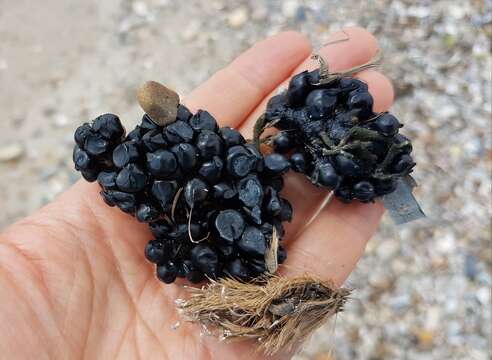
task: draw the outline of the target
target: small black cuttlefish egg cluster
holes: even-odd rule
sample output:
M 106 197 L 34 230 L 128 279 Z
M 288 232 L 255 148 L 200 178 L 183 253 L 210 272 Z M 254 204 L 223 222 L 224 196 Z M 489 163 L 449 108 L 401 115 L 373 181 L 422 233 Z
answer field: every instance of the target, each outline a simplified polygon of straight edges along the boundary
M 355 199 L 364 202 L 369 202 L 380 196 L 390 193 L 395 190 L 398 178 L 408 175 L 415 165 L 411 155 L 412 147 L 410 140 L 399 133 L 400 124 L 396 117 L 386 112 L 373 113 L 373 99 L 368 90 L 367 84 L 357 79 L 346 76 L 323 81 L 318 70 L 300 72 L 292 78 L 286 91 L 271 98 L 267 106 L 264 121 L 280 130 L 272 139 L 275 152 L 289 154 L 293 170 L 305 174 L 316 185 L 333 189 L 336 196 L 344 202 L 350 202 Z
M 176 120 L 162 127 L 153 122 L 148 115 L 144 115 L 141 124 L 127 135 L 117 116 L 110 114 L 101 115 L 92 122 L 80 126 L 75 133 L 76 144 L 73 155 L 75 166 L 87 181 L 98 181 L 102 189 L 101 194 L 106 203 L 134 216 L 140 221 L 148 223 L 155 238 L 148 243 L 145 249 L 145 257 L 156 266 L 157 277 L 165 283 L 173 283 L 177 277 L 184 277 L 195 284 L 208 277 L 214 279 L 228 275 L 248 281 L 266 272 L 265 257 L 274 235 L 281 239 L 284 233 L 282 222 L 292 220 L 292 208 L 290 203 L 279 195 L 283 185 L 282 175 L 290 168 L 290 163 L 284 156 L 277 154 L 263 156 L 253 144 L 248 144 L 238 131 L 228 127 L 219 128 L 215 119 L 205 110 L 192 114 L 184 105 L 179 105 Z M 282 263 L 287 255 L 280 244 L 277 251 L 278 263 Z

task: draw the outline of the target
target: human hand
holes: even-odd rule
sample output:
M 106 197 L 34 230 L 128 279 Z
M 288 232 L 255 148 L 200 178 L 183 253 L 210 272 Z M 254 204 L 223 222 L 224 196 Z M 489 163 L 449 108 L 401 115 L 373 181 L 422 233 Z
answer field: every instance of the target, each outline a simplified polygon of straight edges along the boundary
M 100 197 L 98 185 L 79 181 L 56 200 L 33 215 L 9 227 L 0 237 L 0 304 L 0 352 L 10 358 L 99 359 L 127 358 L 212 359 L 260 359 L 262 355 L 256 352 L 254 344 L 247 342 L 224 343 L 209 337 L 201 337 L 199 326 L 184 322 L 177 330 L 171 328 L 179 319 L 174 302 L 175 298 L 187 296 L 179 284 L 165 285 L 155 279 L 154 268 L 143 256 L 143 249 L 152 236 L 147 226 L 114 208 L 107 207 Z M 294 209 L 294 220 L 286 226 L 286 236 L 283 242 L 288 252 L 288 259 L 279 272 L 286 276 L 311 273 L 341 285 L 353 269 L 364 250 L 366 243 L 376 229 L 383 211 L 382 204 L 342 204 L 336 200 L 331 201 L 309 225 L 305 226 L 326 197 L 326 191 L 314 188 L 301 175 L 289 173 L 282 196 L 290 200 Z M 206 109 L 216 117 L 220 124 L 238 128 L 247 137 L 251 138 L 254 122 L 264 109 L 268 98 L 294 74 L 317 65 L 309 58 L 311 50 L 308 40 L 298 33 L 289 32 L 280 34 L 257 44 L 190 94 L 185 103 L 191 110 Z M 331 71 L 338 71 L 365 63 L 376 54 L 378 47 L 373 36 L 361 28 L 350 28 L 332 36 L 330 41 L 349 37 L 347 41 L 326 46 L 319 52 L 327 61 Z M 375 101 L 375 111 L 386 111 L 392 103 L 393 91 L 390 82 L 375 70 L 366 70 L 356 76 L 367 82 Z

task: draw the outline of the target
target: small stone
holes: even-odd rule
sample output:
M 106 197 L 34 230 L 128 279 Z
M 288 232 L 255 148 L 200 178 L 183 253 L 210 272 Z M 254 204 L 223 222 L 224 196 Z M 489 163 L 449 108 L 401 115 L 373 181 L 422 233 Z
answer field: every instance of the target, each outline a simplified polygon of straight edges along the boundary
M 295 21 L 299 22 L 303 22 L 306 21 L 307 17 L 307 14 L 309 10 L 310 9 L 304 6 L 299 6 L 296 11 L 294 17 Z
M 132 9 L 135 14 L 142 17 L 146 17 L 149 13 L 149 11 L 147 5 L 144 1 L 136 1 L 132 3 Z
M 399 312 L 401 313 L 405 311 L 410 307 L 411 303 L 411 297 L 407 294 L 400 294 L 402 295 L 392 297 L 392 298 L 388 300 L 388 304 L 394 311 Z
M 466 255 L 464 267 L 466 277 L 472 281 L 474 281 L 476 278 L 478 271 L 477 267 L 477 263 L 478 261 L 476 257 L 470 254 Z
M 440 254 L 448 254 L 452 252 L 455 249 L 456 245 L 456 238 L 454 234 L 449 232 L 450 233 L 443 234 L 443 236 L 440 236 L 436 244 L 436 248 Z
M 154 66 L 154 61 L 150 60 L 152 59 L 148 59 L 143 61 L 142 65 L 144 69 L 149 70 L 153 68 Z
M 415 331 L 415 335 L 417 339 L 419 347 L 424 350 L 427 349 L 431 348 L 434 341 L 434 333 L 431 331 L 427 329 L 418 329 Z
M 55 126 L 59 127 L 63 127 L 69 124 L 69 120 L 67 116 L 63 114 L 57 114 L 56 116 L 55 114 L 53 121 Z
M 441 317 L 441 311 L 440 307 L 436 306 L 431 306 L 427 311 L 425 322 L 425 328 L 428 329 L 433 330 L 437 330 L 442 320 Z
M 476 296 L 480 303 L 484 306 L 489 306 L 490 304 L 491 296 L 491 292 L 490 288 L 486 287 L 480 287 L 476 292 Z
M 200 27 L 201 24 L 197 21 L 192 21 L 185 27 L 181 35 L 185 41 L 190 41 L 196 38 L 199 33 Z
M 377 249 L 377 253 L 378 255 L 382 260 L 389 261 L 395 257 L 399 250 L 399 243 L 395 241 L 382 241 Z
M 163 126 L 176 120 L 178 106 L 179 104 L 179 97 L 177 93 L 161 84 L 154 81 L 148 81 L 141 86 L 137 93 L 137 98 L 141 107 L 156 124 Z
M 241 27 L 248 21 L 249 17 L 248 11 L 245 7 L 240 7 L 229 14 L 228 19 L 228 23 L 230 27 L 235 28 L 239 28 Z
M 19 144 L 11 144 L 0 147 L 0 162 L 5 162 L 17 160 L 23 156 L 25 152 L 25 149 L 23 145 Z
M 287 0 L 282 3 L 282 11 L 283 15 L 289 18 L 293 18 L 295 15 L 299 6 L 299 4 L 297 0 Z

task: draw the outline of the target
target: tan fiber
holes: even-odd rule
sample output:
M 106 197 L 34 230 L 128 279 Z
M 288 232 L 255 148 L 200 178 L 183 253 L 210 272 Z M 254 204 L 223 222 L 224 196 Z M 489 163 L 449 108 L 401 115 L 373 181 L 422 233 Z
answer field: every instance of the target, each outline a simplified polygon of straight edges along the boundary
M 350 290 L 336 287 L 330 282 L 320 280 L 310 276 L 291 278 L 273 276 L 268 278 L 263 278 L 261 283 L 245 283 L 231 278 L 227 278 L 215 281 L 200 289 L 190 288 L 191 294 L 189 299 L 177 301 L 178 307 L 186 320 L 199 323 L 211 331 L 215 330 L 220 338 L 236 340 L 245 339 L 257 339 L 260 350 L 269 355 L 282 351 L 291 351 L 298 345 L 302 344 L 311 334 L 329 318 L 341 311 L 350 294 Z

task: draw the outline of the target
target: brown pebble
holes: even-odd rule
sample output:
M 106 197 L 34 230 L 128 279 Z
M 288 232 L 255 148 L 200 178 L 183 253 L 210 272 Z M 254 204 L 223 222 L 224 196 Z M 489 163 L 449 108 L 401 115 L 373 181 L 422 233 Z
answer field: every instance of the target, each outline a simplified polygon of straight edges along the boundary
M 418 341 L 418 344 L 421 349 L 431 349 L 434 342 L 434 332 L 430 330 L 426 329 L 417 329 L 415 330 L 414 331 L 415 335 Z
M 157 125 L 163 126 L 176 120 L 177 110 L 179 103 L 179 95 L 174 91 L 155 81 L 146 81 L 139 89 L 137 93 L 137 98 L 141 107 Z
M 13 161 L 17 160 L 23 156 L 25 152 L 25 149 L 23 145 L 19 144 L 12 144 L 8 145 L 0 146 L 0 162 L 6 162 Z

